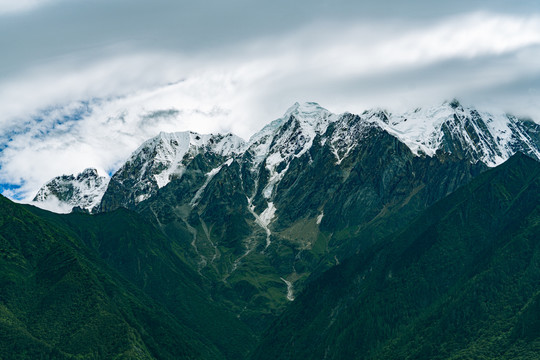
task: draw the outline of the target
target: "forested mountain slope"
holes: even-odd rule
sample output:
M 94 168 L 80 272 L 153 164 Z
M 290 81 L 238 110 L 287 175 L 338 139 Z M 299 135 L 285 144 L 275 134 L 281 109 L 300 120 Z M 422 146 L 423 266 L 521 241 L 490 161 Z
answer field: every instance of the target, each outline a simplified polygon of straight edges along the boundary
M 368 251 L 356 255 L 314 280 L 285 312 L 267 331 L 252 359 L 405 359 L 462 359 L 479 358 L 494 359 L 537 358 L 540 350 L 540 286 L 540 163 L 519 153 L 502 165 L 484 173 L 464 187 L 432 206 L 404 230 Z

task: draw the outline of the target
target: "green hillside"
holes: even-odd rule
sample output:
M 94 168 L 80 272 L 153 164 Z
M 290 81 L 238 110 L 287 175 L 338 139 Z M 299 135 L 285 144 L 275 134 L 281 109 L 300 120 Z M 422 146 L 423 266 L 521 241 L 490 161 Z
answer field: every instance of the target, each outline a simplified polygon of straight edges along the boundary
M 62 216 L 35 210 L 47 215 L 48 219 L 37 216 L 24 207 L 0 196 L 0 359 L 218 359 L 226 357 L 227 348 L 210 340 L 211 334 L 204 333 L 204 326 L 197 328 L 192 326 L 195 321 L 204 322 L 205 317 L 197 313 L 183 315 L 197 318 L 190 322 L 179 316 L 185 307 L 174 313 L 167 309 L 167 300 L 159 303 L 147 295 L 155 289 L 147 289 L 137 279 L 141 279 L 154 286 L 156 274 L 136 276 L 135 267 L 150 274 L 152 269 L 166 269 L 158 244 L 161 240 L 146 223 L 126 211 L 109 214 L 101 219 L 77 214 Z M 180 287 L 186 287 L 186 294 L 195 294 L 196 284 L 188 285 L 195 277 L 177 272 L 182 281 L 170 292 L 179 292 Z M 207 306 L 210 315 L 216 312 L 206 299 L 195 298 L 199 308 Z M 231 353 L 240 353 L 244 348 L 233 341 Z M 231 329 L 223 329 L 222 319 L 217 318 L 213 325 L 225 332 Z M 231 322 L 224 324 L 236 327 L 232 335 L 242 327 Z M 58 226 L 60 219 L 65 220 L 66 227 Z M 144 256 L 152 259 L 145 262 L 141 261 Z M 68 223 L 72 230 L 66 230 Z M 163 276 L 173 275 L 162 272 Z
M 176 319 L 209 340 L 213 344 L 229 359 L 243 357 L 256 341 L 247 327 L 226 309 L 213 301 L 210 296 L 212 289 L 211 285 L 203 282 L 203 278 L 187 266 L 182 259 L 185 255 L 175 242 L 168 239 L 157 229 L 137 213 L 121 208 L 115 211 L 96 215 L 78 214 L 60 215 L 29 207 L 30 210 L 79 239 L 90 249 L 94 250 L 101 259 L 159 304 L 167 308 Z
M 325 273 L 311 283 L 276 322 L 268 329 L 254 354 L 254 359 L 537 359 L 540 352 L 539 298 L 540 294 L 540 164 L 524 155 L 516 155 L 504 164 L 481 175 L 467 185 L 431 207 L 400 233 L 389 238 L 370 250 L 356 255 Z
M 226 279 L 221 283 L 193 269 L 183 236 L 176 238 L 151 224 L 144 215 L 125 209 L 94 215 L 79 213 L 60 215 L 0 198 L 0 359 L 246 359 L 537 359 L 540 344 L 540 164 L 524 155 L 516 155 L 502 165 L 479 175 L 473 181 L 432 206 L 399 232 L 353 251 L 355 241 L 362 241 L 360 231 L 351 240 L 350 257 L 324 273 L 311 275 L 304 291 L 295 293 L 295 300 L 288 303 L 283 314 L 275 319 L 282 309 L 269 309 L 261 323 L 276 319 L 261 337 L 253 333 L 234 311 L 241 306 L 222 294 L 232 282 Z M 250 281 L 268 281 L 263 264 L 250 260 L 241 266 L 250 270 Z M 372 227 L 389 225 L 383 221 L 370 223 Z M 227 187 L 217 199 L 227 199 Z M 296 230 L 298 234 L 310 230 L 304 227 Z M 205 198 L 207 211 L 213 202 Z M 388 234 L 387 228 L 373 231 Z

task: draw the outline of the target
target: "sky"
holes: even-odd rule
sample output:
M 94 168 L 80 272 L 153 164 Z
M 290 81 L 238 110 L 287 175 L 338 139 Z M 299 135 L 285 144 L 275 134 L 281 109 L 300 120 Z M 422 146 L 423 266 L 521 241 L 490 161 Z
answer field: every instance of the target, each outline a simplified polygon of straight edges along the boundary
M 143 141 L 159 133 L 190 130 L 202 133 L 232 132 L 246 139 L 270 121 L 279 117 L 295 102 L 315 101 L 335 113 L 359 113 L 374 107 L 397 112 L 424 106 L 433 106 L 453 98 L 486 111 L 503 111 L 540 120 L 540 1 L 477 0 L 444 2 L 424 1 L 391 1 L 302 0 L 292 1 L 202 0 L 196 2 L 179 0 L 0 0 L 0 190 L 3 195 L 22 202 L 31 200 L 41 185 L 57 175 L 76 173 L 93 166 L 102 174 L 112 174 Z

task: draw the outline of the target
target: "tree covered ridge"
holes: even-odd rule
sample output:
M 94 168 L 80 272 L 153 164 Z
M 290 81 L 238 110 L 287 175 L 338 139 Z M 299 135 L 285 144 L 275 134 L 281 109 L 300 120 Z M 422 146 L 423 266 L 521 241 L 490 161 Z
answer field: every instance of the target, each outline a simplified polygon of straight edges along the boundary
M 134 255 L 140 250 L 152 250 L 159 255 L 162 247 L 157 231 L 136 214 L 123 210 L 101 219 L 79 214 L 61 216 L 23 207 L 0 197 L 0 359 L 176 359 L 182 358 L 217 359 L 226 358 L 227 348 L 208 338 L 216 335 L 192 324 L 218 312 L 203 295 L 197 284 L 189 279 L 189 270 L 181 271 L 182 264 L 168 264 L 169 259 L 156 257 L 141 266 L 143 270 L 154 267 L 157 271 L 134 275 L 132 262 L 141 263 Z M 157 301 L 150 296 L 154 288 L 145 289 L 137 279 L 159 276 L 167 272 L 183 276 L 182 282 L 178 280 L 176 292 L 183 291 L 196 298 L 198 308 L 194 309 L 192 303 L 185 304 L 181 311 L 184 317 L 171 312 L 166 301 Z M 244 347 L 234 342 L 234 331 L 219 322 L 232 321 L 225 316 L 217 317 L 213 325 L 231 332 L 232 337 L 230 355 L 245 352 Z M 107 247 L 102 251 L 91 244 L 94 240 Z M 199 319 L 188 319 L 190 309 Z M 123 253 L 135 259 L 122 258 Z M 242 332 L 240 323 L 237 331 Z
M 516 155 L 504 164 L 479 176 L 469 184 L 432 206 L 404 230 L 390 237 L 372 249 L 354 256 L 313 281 L 266 333 L 254 354 L 253 359 L 325 358 L 330 359 L 354 358 L 359 359 L 457 359 L 480 358 L 492 359 L 537 358 L 540 349 L 538 307 L 540 274 L 540 164 L 524 155 Z

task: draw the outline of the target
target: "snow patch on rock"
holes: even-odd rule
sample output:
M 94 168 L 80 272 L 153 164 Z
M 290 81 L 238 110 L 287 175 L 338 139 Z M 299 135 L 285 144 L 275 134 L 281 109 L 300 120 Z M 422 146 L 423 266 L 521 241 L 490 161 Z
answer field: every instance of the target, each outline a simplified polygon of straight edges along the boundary
M 248 209 L 255 218 L 255 222 L 265 230 L 266 234 L 266 241 L 265 250 L 270 246 L 271 242 L 271 231 L 268 227 L 275 215 L 276 209 L 273 203 L 271 202 L 268 203 L 268 206 L 260 215 L 255 212 L 255 207 L 252 203 L 253 199 L 248 197 Z
M 291 301 L 291 302 L 295 300 L 294 294 L 294 290 L 293 283 L 287 280 L 282 277 L 279 278 L 286 284 L 287 288 L 287 292 L 286 296 L 287 300 Z
M 320 225 L 322 220 L 324 216 L 324 212 L 320 212 L 322 213 L 318 215 L 316 220 L 316 224 L 319 225 Z

